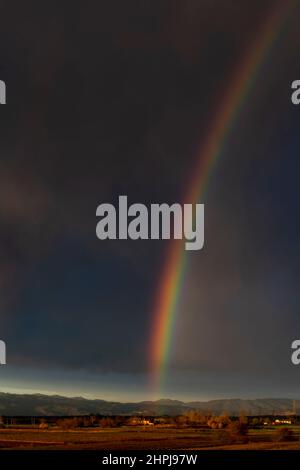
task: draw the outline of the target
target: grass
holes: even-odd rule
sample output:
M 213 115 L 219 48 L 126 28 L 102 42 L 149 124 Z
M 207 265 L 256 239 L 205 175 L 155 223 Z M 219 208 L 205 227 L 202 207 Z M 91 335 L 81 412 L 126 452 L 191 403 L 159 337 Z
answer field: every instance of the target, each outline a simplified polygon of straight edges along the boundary
M 11 427 L 0 430 L 0 449 L 23 449 L 54 450 L 58 449 L 101 450 L 183 450 L 220 449 L 238 449 L 242 450 L 269 449 L 300 449 L 300 426 L 290 426 L 294 433 L 296 439 L 291 442 L 276 442 L 276 431 L 279 427 L 271 426 L 260 429 L 250 429 L 246 442 L 233 441 L 224 431 L 213 430 L 205 428 L 185 428 L 124 426 L 119 428 L 93 428 L 74 430 L 62 430 L 58 428 L 54 428 L 47 430 L 40 430 L 33 427 Z

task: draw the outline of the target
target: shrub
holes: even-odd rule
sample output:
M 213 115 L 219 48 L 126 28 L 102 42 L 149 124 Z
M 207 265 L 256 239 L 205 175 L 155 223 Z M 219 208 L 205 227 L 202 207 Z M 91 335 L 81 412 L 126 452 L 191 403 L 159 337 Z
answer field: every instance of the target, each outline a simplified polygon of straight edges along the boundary
M 65 418 L 67 419 L 62 419 L 57 422 L 58 426 L 63 429 L 65 430 L 72 429 L 79 427 L 81 427 L 82 423 L 80 418 Z
M 39 429 L 41 430 L 45 430 L 49 428 L 49 426 L 47 422 L 45 422 L 47 421 L 43 419 L 43 421 L 42 419 L 39 425 Z
M 242 421 L 238 420 L 234 421 L 232 421 L 228 424 L 227 429 L 231 434 L 241 436 L 246 436 L 248 432 L 248 427 L 246 423 Z
M 228 433 L 229 438 L 231 442 L 235 442 L 244 443 L 248 442 L 248 425 L 246 421 L 246 420 L 239 418 L 241 419 L 235 420 L 230 422 L 226 428 L 226 432 Z
M 105 417 L 101 419 L 100 418 L 99 424 L 101 427 L 106 428 L 117 427 L 117 425 L 115 421 L 112 417 Z

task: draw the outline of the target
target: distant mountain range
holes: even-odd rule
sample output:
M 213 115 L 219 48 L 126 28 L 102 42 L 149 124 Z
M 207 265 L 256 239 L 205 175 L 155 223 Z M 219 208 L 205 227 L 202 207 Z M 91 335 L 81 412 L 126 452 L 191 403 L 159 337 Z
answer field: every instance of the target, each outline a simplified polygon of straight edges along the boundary
M 291 399 L 279 398 L 254 399 L 250 400 L 242 399 L 225 399 L 206 401 L 185 402 L 174 400 L 164 399 L 156 401 L 145 401 L 134 403 L 129 403 L 113 402 L 96 399 L 92 400 L 79 397 L 70 398 L 56 395 L 52 396 L 39 394 L 12 394 L 0 392 L 0 415 L 11 416 L 71 416 L 95 414 L 106 415 L 141 415 L 156 416 L 169 415 L 171 416 L 183 414 L 191 410 L 197 410 L 218 415 L 225 411 L 232 416 L 241 414 L 250 415 L 265 415 L 280 414 L 282 415 L 291 414 L 294 410 L 296 402 L 298 411 L 299 402 Z

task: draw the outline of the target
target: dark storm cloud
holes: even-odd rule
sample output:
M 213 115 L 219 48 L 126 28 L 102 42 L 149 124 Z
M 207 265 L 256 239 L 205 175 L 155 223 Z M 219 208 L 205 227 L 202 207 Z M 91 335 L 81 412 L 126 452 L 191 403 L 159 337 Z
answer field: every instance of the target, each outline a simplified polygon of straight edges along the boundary
M 10 345 L 11 359 L 15 365 L 125 372 L 146 372 L 152 304 L 166 243 L 138 242 L 101 243 L 95 237 L 96 209 L 98 203 L 116 201 L 118 194 L 127 194 L 132 202 L 172 202 L 180 200 L 186 189 L 195 158 L 195 150 L 204 138 L 234 68 L 253 39 L 256 30 L 274 7 L 274 2 L 195 1 L 122 2 L 28 2 L 2 2 L 0 45 L 0 77 L 8 83 L 8 104 L 2 112 L 0 178 L 0 249 L 1 333 Z M 295 122 L 299 113 L 289 107 L 289 85 L 294 76 L 298 40 L 296 14 L 288 28 L 288 34 L 270 59 L 270 65 L 260 77 L 252 99 L 242 115 L 237 133 L 232 135 L 221 164 L 212 182 L 207 202 L 207 250 L 192 259 L 182 300 L 178 345 L 174 352 L 173 369 L 240 369 L 242 360 L 234 362 L 238 351 L 249 369 L 256 364 L 268 335 L 277 336 L 287 321 L 287 336 L 298 323 L 295 318 L 296 288 L 292 281 L 298 270 L 295 262 L 297 223 L 286 215 L 297 210 L 296 176 L 299 170 L 295 154 L 299 144 Z M 256 334 L 258 315 L 262 326 L 256 358 L 250 360 L 249 350 Z M 210 348 L 216 341 L 224 352 L 221 360 Z M 281 305 L 288 305 L 288 321 L 281 316 Z M 203 335 L 203 345 L 197 346 L 197 330 Z M 271 316 L 274 320 L 268 331 Z

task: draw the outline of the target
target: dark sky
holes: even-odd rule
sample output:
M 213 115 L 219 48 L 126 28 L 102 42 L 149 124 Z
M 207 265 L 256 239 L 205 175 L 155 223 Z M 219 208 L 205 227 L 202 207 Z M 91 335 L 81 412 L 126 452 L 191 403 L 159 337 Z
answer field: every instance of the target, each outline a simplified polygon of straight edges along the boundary
M 7 342 L 8 364 L 0 368 L 0 389 L 72 394 L 122 400 L 152 398 L 147 386 L 153 302 L 168 241 L 99 241 L 95 236 L 97 206 L 103 202 L 116 203 L 119 194 L 126 194 L 131 202 L 155 203 L 181 201 L 197 158 L 196 150 L 205 138 L 219 102 L 230 85 L 230 77 L 277 3 L 273 0 L 239 1 L 228 0 L 66 1 L 21 2 L 0 0 L 0 78 L 7 84 L 7 105 L 1 107 L 0 153 L 0 337 Z M 205 201 L 205 250 L 188 254 L 188 268 L 180 300 L 178 322 L 173 342 L 164 396 L 178 398 L 195 398 L 283 396 L 299 397 L 300 371 L 290 363 L 290 344 L 300 336 L 299 293 L 299 192 L 300 108 L 291 104 L 291 81 L 300 78 L 300 5 L 296 7 L 260 70 L 254 86 L 231 133 L 210 182 Z

